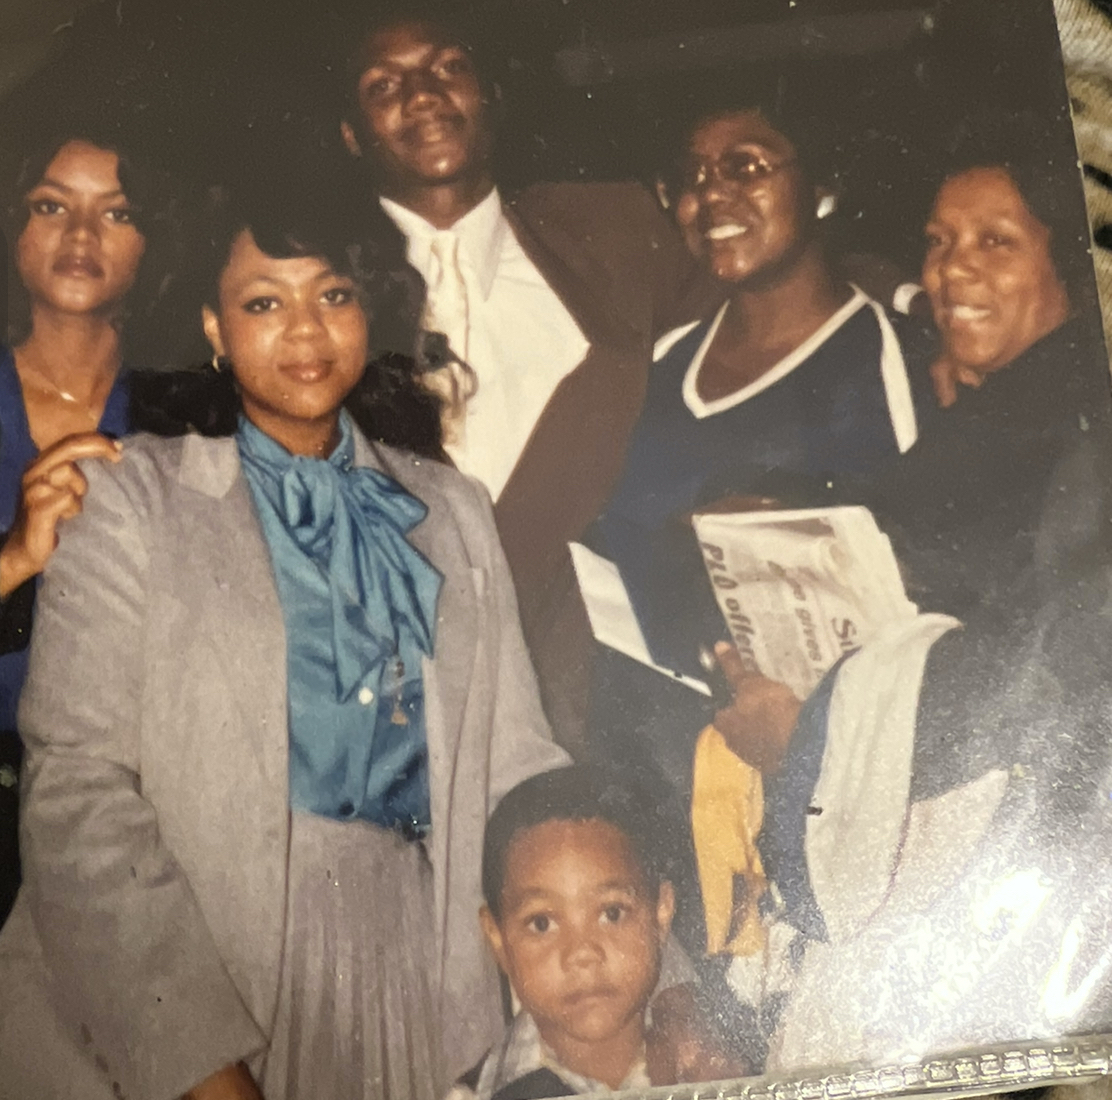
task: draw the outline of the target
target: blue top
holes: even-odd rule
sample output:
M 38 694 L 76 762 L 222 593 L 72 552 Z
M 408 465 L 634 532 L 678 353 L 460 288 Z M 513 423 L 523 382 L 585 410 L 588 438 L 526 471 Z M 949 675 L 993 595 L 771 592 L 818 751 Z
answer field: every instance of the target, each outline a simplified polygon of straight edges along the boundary
M 684 398 L 684 378 L 713 321 L 702 322 L 675 344 L 651 369 L 643 411 L 632 435 L 623 472 L 592 539 L 603 554 L 618 565 L 651 652 L 659 664 L 702 678 L 697 649 L 727 635 L 693 533 L 684 516 L 729 494 L 770 496 L 790 507 L 814 507 L 839 503 L 845 482 L 858 484 L 900 456 L 881 369 L 882 333 L 874 310 L 862 305 L 791 371 L 745 401 L 700 418 L 691 411 Z M 929 379 L 910 376 L 911 394 L 920 420 L 932 405 L 926 392 Z
M 588 537 L 595 548 L 618 565 L 650 651 L 658 663 L 704 680 L 708 675 L 698 660 L 699 648 L 730 638 L 687 515 L 728 495 L 767 495 L 794 509 L 847 503 L 898 459 L 900 452 L 882 366 L 885 336 L 873 307 L 863 302 L 791 369 L 772 378 L 740 403 L 716 402 L 708 416 L 697 417 L 685 398 L 686 375 L 713 322 L 702 322 L 676 342 L 651 368 L 643 412 L 633 432 L 624 470 L 605 510 Z M 641 772 L 642 781 L 686 805 L 690 797 L 691 763 L 696 737 L 725 701 L 707 698 L 605 647 L 596 647 L 593 660 L 589 725 L 593 753 Z M 795 890 L 802 823 L 821 756 L 822 738 L 812 738 L 809 751 L 791 759 L 766 794 L 765 859 L 788 884 L 792 911 L 807 914 L 806 889 Z M 920 432 L 932 414 L 929 375 L 915 369 L 918 333 L 897 332 L 906 365 L 911 401 Z M 805 914 L 800 923 L 817 930 Z
M 442 575 L 404 538 L 425 516 L 428 510 L 385 473 L 354 465 L 354 432 L 349 417 L 341 415 L 341 441 L 327 460 L 293 455 L 242 417 L 237 435 L 240 456 L 270 554 L 286 630 L 288 663 L 289 777 L 291 808 L 342 820 L 361 818 L 418 837 L 430 824 L 428 765 L 421 658 L 432 653 L 436 604 Z
M 0 345 L 0 531 L 7 532 L 13 524 L 19 499 L 23 473 L 39 452 L 31 437 L 22 390 L 11 350 Z M 0 730 L 16 731 L 16 712 L 27 669 L 28 649 L 24 648 L 0 655 Z M 108 396 L 98 430 L 107 436 L 120 437 L 129 432 L 129 400 L 126 373 L 121 371 Z

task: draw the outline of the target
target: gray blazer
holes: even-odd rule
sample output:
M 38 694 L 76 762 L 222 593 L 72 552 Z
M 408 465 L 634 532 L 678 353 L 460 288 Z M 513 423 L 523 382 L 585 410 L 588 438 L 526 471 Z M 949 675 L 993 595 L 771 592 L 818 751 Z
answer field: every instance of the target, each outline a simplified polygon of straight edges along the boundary
M 0 938 L 0 1096 L 173 1098 L 229 1060 L 257 1058 L 265 1049 L 277 999 L 284 918 L 288 827 L 286 642 L 267 551 L 232 439 L 137 437 L 130 439 L 120 465 L 89 465 L 90 488 L 83 514 L 68 524 L 42 588 L 20 726 L 27 746 L 21 831 L 26 880 L 15 911 Z M 481 843 L 486 817 L 501 794 L 530 774 L 567 763 L 551 740 L 519 629 L 515 598 L 484 491 L 453 470 L 359 440 L 356 462 L 384 469 L 430 508 L 409 538 L 443 574 L 434 658 L 425 662 L 432 813 L 431 855 L 434 871 L 440 1010 L 448 1068 L 469 1066 L 500 1033 L 499 985 L 478 927 Z

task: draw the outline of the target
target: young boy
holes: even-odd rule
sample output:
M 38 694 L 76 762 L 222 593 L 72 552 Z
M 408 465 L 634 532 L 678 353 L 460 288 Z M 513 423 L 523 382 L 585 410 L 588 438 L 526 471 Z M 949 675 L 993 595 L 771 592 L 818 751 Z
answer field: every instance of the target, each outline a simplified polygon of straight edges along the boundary
M 662 952 L 675 908 L 672 884 L 663 878 L 649 842 L 651 808 L 626 789 L 608 781 L 595 768 L 571 767 L 536 775 L 513 789 L 501 802 L 487 823 L 483 856 L 484 904 L 480 916 L 485 935 L 521 1006 L 503 1041 L 454 1087 L 449 1100 L 529 1100 L 623 1088 L 646 1088 L 650 1083 L 645 1062 L 646 1009 L 660 973 Z

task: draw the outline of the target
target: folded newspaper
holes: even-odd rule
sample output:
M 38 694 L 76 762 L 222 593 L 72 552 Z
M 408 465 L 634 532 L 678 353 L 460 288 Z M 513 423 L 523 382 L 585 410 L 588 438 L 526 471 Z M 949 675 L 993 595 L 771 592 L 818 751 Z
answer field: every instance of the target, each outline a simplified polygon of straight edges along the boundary
M 696 515 L 693 523 L 719 607 L 735 645 L 752 670 L 786 684 L 802 699 L 811 692 L 826 672 L 845 653 L 859 646 L 884 624 L 915 616 L 917 608 L 907 597 L 889 539 L 878 528 L 870 512 L 861 506 L 821 509 Z M 595 637 L 601 642 L 707 695 L 708 685 L 659 665 L 651 657 L 617 567 L 579 544 L 571 544 L 573 561 Z

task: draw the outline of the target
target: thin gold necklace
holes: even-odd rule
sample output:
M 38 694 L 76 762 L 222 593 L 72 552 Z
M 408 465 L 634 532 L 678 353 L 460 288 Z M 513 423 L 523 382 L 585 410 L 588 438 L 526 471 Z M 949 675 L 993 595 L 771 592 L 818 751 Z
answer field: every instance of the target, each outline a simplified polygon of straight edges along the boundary
M 57 398 L 76 412 L 80 412 L 94 424 L 100 423 L 100 413 L 88 406 L 83 404 L 79 398 L 63 389 L 31 365 L 24 364 L 20 373 L 22 377 L 27 379 L 38 392 Z

